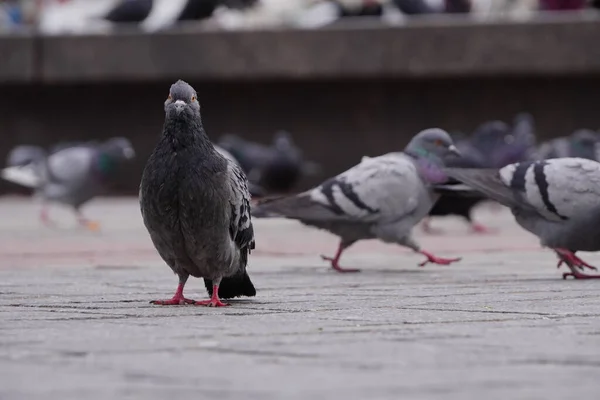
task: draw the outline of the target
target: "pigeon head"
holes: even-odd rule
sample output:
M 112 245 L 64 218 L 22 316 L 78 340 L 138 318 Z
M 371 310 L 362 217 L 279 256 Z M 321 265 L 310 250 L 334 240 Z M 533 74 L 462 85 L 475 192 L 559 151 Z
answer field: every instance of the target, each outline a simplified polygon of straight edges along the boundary
M 101 145 L 102 152 L 115 159 L 122 160 L 129 160 L 135 157 L 135 152 L 130 142 L 127 138 L 123 137 L 116 137 L 108 140 Z
M 419 132 L 409 143 L 405 149 L 405 152 L 417 158 L 421 158 L 428 159 L 432 161 L 440 161 L 452 154 L 459 156 L 461 155 L 455 146 L 451 137 L 446 131 L 438 128 L 431 128 Z
M 187 83 L 181 80 L 179 80 L 172 85 L 167 99 L 164 104 L 166 114 L 169 118 L 180 119 L 198 116 L 200 112 L 200 105 L 198 101 L 196 91 Z

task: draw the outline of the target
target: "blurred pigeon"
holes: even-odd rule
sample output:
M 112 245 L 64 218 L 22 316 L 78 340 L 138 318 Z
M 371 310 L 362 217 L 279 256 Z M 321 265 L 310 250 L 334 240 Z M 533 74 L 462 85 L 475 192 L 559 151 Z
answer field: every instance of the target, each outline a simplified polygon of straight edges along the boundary
M 117 23 L 138 23 L 146 19 L 152 10 L 153 4 L 153 0 L 122 0 L 117 4 L 105 15 L 104 19 Z
M 51 224 L 48 213 L 47 202 L 58 202 L 73 207 L 79 222 L 90 230 L 96 230 L 100 227 L 98 223 L 87 219 L 81 214 L 80 208 L 88 201 L 105 191 L 110 180 L 118 174 L 123 162 L 134 157 L 135 153 L 129 141 L 125 138 L 117 137 L 95 146 L 87 145 L 68 147 L 47 155 L 43 149 L 32 146 L 19 146 L 12 150 L 8 158 L 8 166 L 1 171 L 1 176 L 6 180 L 34 189 L 36 195 L 42 199 L 43 203 L 40 215 L 42 222 L 46 224 Z M 27 162 L 26 152 L 31 156 Z
M 499 168 L 511 163 L 522 161 L 526 159 L 535 141 L 533 119 L 529 114 L 521 113 L 515 117 L 514 125 L 512 129 L 505 123 L 501 121 L 492 121 L 484 123 L 475 130 L 472 137 L 456 141 L 457 147 L 463 157 L 449 157 L 445 162 L 446 167 L 465 168 Z M 495 230 L 473 221 L 472 211 L 475 206 L 486 200 L 486 196 L 465 196 L 457 193 L 443 194 L 430 211 L 429 217 L 454 215 L 459 216 L 467 220 L 473 232 L 480 233 L 491 233 Z M 429 218 L 425 218 L 422 227 L 425 232 L 439 234 L 443 231 L 431 227 Z M 456 184 L 459 182 L 450 180 L 447 184 Z
M 426 256 L 427 260 L 419 265 L 423 266 L 428 262 L 446 265 L 459 260 L 439 258 L 422 249 L 411 236 L 411 230 L 428 212 L 437 198 L 432 185 L 442 183 L 447 179 L 441 169 L 444 157 L 456 150 L 449 135 L 441 129 L 431 128 L 420 132 L 412 139 L 403 152 L 395 152 L 376 157 L 363 157 L 361 163 L 310 190 L 296 195 L 259 201 L 254 213 L 255 217 L 284 217 L 298 220 L 303 224 L 326 230 L 340 237 L 341 241 L 336 254 L 333 258 L 321 256 L 331 262 L 331 267 L 340 272 L 354 272 L 359 270 L 340 268 L 339 261 L 343 250 L 360 240 L 377 238 L 385 242 L 400 244 Z
M 576 131 L 571 135 L 567 137 L 559 137 L 543 143 L 539 146 L 537 150 L 533 153 L 532 158 L 536 160 L 553 159 L 557 158 L 574 157 L 584 158 L 592 160 L 597 160 L 597 149 L 600 142 L 600 138 L 596 132 L 585 129 L 581 129 Z
M 269 146 L 244 140 L 235 134 L 224 135 L 217 144 L 228 152 L 236 159 L 247 175 L 249 180 L 269 192 L 288 192 L 304 176 L 313 175 L 321 169 L 317 164 L 304 160 L 302 152 L 294 143 L 291 134 L 285 131 L 279 131 L 274 135 L 273 144 Z
M 448 175 L 483 193 L 487 196 L 510 208 L 518 224 L 526 230 L 539 237 L 542 246 L 553 249 L 559 257 L 559 266 L 564 262 L 570 269 L 571 273 L 565 273 L 562 277 L 572 276 L 577 279 L 600 278 L 600 275 L 588 275 L 578 271 L 586 268 L 597 269 L 574 255 L 578 251 L 600 251 L 600 241 L 598 225 L 600 217 L 600 163 L 582 158 L 560 158 L 551 160 L 529 161 L 512 164 L 500 169 L 472 169 L 450 168 L 446 169 Z
M 400 11 L 405 14 L 410 15 L 429 14 L 437 12 L 433 7 L 424 0 L 393 0 L 393 2 Z
M 541 10 L 552 11 L 556 11 L 577 10 L 585 8 L 587 0 L 539 0 L 539 5 Z
M 467 196 L 462 196 L 458 193 L 447 193 L 441 195 L 429 212 L 428 217 L 423 220 L 422 228 L 426 233 L 435 234 L 440 234 L 444 231 L 430 226 L 430 217 L 455 215 L 464 218 L 469 224 L 473 232 L 480 233 L 492 233 L 493 230 L 479 223 L 473 221 L 472 213 L 472 209 L 487 198 L 483 195 Z M 472 157 L 472 153 L 461 153 L 462 157 L 457 157 L 453 155 L 446 157 L 444 161 L 445 166 L 449 167 L 464 168 L 482 168 L 486 166 L 479 157 Z M 449 185 L 461 184 L 457 180 L 450 179 L 445 183 Z
M 531 114 L 524 112 L 516 114 L 513 120 L 513 124 L 512 133 L 516 143 L 522 144 L 527 147 L 534 146 L 536 142 L 536 131 L 534 118 Z
M 445 7 L 444 10 L 445 13 L 470 13 L 472 6 L 472 0 L 444 0 Z
M 200 107 L 195 90 L 185 82 L 180 80 L 172 85 L 164 107 L 166 116 L 162 135 L 144 169 L 140 187 L 140 205 L 144 223 L 159 254 L 179 278 L 179 284 L 173 299 L 152 301 L 153 304 L 167 305 L 190 304 L 212 306 L 226 306 L 220 299 L 241 296 L 254 296 L 256 291 L 246 271 L 248 255 L 255 246 L 254 235 L 250 212 L 250 196 L 245 175 L 237 164 L 220 155 L 215 149 L 205 132 L 201 122 Z M 183 297 L 184 285 L 190 275 L 203 278 L 211 299 L 204 301 L 194 301 Z

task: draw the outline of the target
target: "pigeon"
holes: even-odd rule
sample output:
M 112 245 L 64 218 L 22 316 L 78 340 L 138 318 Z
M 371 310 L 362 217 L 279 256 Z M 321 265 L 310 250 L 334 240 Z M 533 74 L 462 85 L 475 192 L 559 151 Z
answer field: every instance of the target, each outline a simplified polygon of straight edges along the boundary
M 510 208 L 517 222 L 520 226 L 538 237 L 542 246 L 554 250 L 559 259 L 559 266 L 564 262 L 572 272 L 563 274 L 563 278 L 571 276 L 577 279 L 600 279 L 600 275 L 589 275 L 581 272 L 584 268 L 597 269 L 574 255 L 578 251 L 600 251 L 600 232 L 597 227 L 600 222 L 600 163 L 588 159 L 568 157 L 548 160 L 526 161 L 509 165 L 499 169 L 472 169 L 448 168 L 444 171 L 451 177 L 459 181 Z
M 214 147 L 203 128 L 196 91 L 186 82 L 179 80 L 172 85 L 167 99 L 164 104 L 165 120 L 162 134 L 144 169 L 140 186 L 140 206 L 144 224 L 158 253 L 179 278 L 179 284 L 174 296 L 167 300 L 155 300 L 150 303 L 161 305 L 193 304 L 218 307 L 229 305 L 220 300 L 242 296 L 255 296 L 256 291 L 246 270 L 249 254 L 256 247 L 250 211 L 250 196 L 245 175 L 236 163 L 221 155 Z M 196 301 L 184 297 L 183 290 L 189 275 L 203 278 L 210 300 Z
M 73 207 L 79 223 L 90 230 L 99 230 L 99 223 L 85 218 L 80 209 L 85 203 L 106 191 L 108 183 L 118 174 L 120 169 L 127 160 L 131 160 L 136 155 L 129 140 L 123 137 L 116 137 L 95 145 L 89 144 L 62 148 L 49 154 L 41 148 L 33 146 L 18 146 L 11 151 L 8 157 L 8 166 L 1 171 L 2 178 L 22 186 L 33 188 L 36 196 L 41 198 L 43 203 L 40 213 L 40 220 L 47 225 L 54 225 L 49 216 L 47 202 L 55 202 Z
M 236 135 L 228 134 L 220 138 L 218 146 L 232 154 L 246 173 L 250 182 L 262 187 L 265 191 L 273 193 L 282 193 L 289 192 L 303 176 L 315 175 L 320 172 L 320 166 L 313 162 L 305 160 L 301 150 L 295 144 L 290 133 L 282 130 L 275 133 L 271 146 L 248 141 Z
M 570 157 L 584 158 L 592 160 L 597 160 L 596 150 L 600 138 L 596 132 L 586 129 L 581 129 L 574 132 L 569 136 L 556 138 L 541 144 L 531 157 L 535 160 L 539 160 Z
M 440 258 L 422 249 L 411 236 L 411 228 L 425 217 L 438 197 L 434 190 L 434 185 L 445 183 L 446 177 L 441 169 L 444 156 L 457 151 L 448 133 L 439 128 L 431 128 L 420 132 L 413 138 L 402 152 L 394 152 L 375 157 L 364 157 L 359 164 L 311 189 L 296 195 L 259 200 L 253 215 L 257 217 L 281 217 L 295 219 L 306 225 L 326 230 L 340 237 L 341 240 L 335 257 L 321 257 L 331 262 L 331 267 L 338 272 L 355 272 L 359 270 L 340 267 L 339 261 L 343 251 L 357 241 L 365 239 L 376 239 L 405 246 L 428 257 L 420 266 L 429 262 L 446 265 L 459 260 Z

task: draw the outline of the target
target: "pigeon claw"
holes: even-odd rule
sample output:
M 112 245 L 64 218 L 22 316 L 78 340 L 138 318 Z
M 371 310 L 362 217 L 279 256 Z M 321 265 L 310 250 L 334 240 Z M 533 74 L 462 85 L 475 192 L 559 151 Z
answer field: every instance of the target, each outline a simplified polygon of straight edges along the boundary
M 171 299 L 165 300 L 156 300 L 150 301 L 151 304 L 158 305 L 177 305 L 194 304 L 197 302 L 196 301 L 183 297 L 179 297 L 175 296 Z
M 567 280 L 567 277 L 571 276 L 575 279 L 600 279 L 600 275 L 590 275 L 579 272 L 575 269 L 574 269 L 570 272 L 563 273 L 563 279 Z
M 338 259 L 336 258 L 329 257 L 321 254 L 321 258 L 326 261 L 330 261 L 331 263 L 331 267 L 338 272 L 343 273 L 349 273 L 360 272 L 360 269 L 346 268 L 339 266 Z
M 95 232 L 100 230 L 100 225 L 98 222 L 94 221 L 86 221 L 84 222 L 83 223 L 84 227 L 89 230 Z
M 591 265 L 583 260 L 577 256 L 572 252 L 566 249 L 557 248 L 555 250 L 559 258 L 557 265 L 558 269 L 564 262 L 568 267 L 570 263 L 573 266 L 578 268 L 583 271 L 585 268 L 596 271 L 599 270 L 595 266 Z
M 426 256 L 427 258 L 426 260 L 418 264 L 420 267 L 424 267 L 426 264 L 431 263 L 441 265 L 448 265 L 454 262 L 460 261 L 461 260 L 460 256 L 459 258 L 445 258 L 437 257 L 430 253 L 426 251 L 420 251 L 418 252 Z
M 198 301 L 194 302 L 194 305 L 204 306 L 213 307 L 219 307 L 230 306 L 230 304 L 221 302 L 221 300 L 217 298 L 212 298 L 209 300 Z
M 213 307 L 219 307 L 230 306 L 230 304 L 221 302 L 218 292 L 219 292 L 219 288 L 218 285 L 213 285 L 212 296 L 211 294 L 211 299 L 207 300 L 199 301 L 194 302 L 194 305 Z

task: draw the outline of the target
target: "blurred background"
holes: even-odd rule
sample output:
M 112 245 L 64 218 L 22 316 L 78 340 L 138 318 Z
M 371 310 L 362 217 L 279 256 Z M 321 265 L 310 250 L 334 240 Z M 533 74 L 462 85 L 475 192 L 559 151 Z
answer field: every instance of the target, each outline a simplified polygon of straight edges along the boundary
M 303 190 L 359 162 L 364 155 L 373 156 L 401 149 L 417 131 L 434 125 L 450 131 L 480 166 L 498 166 L 525 158 L 547 158 L 571 155 L 597 158 L 600 93 L 600 1 L 584 0 L 92 0 L 0 0 L 0 157 L 7 165 L 31 162 L 32 158 L 10 160 L 11 150 L 22 145 L 37 146 L 50 153 L 89 142 L 102 143 L 117 136 L 129 139 L 136 155 L 111 178 L 110 194 L 137 195 L 142 169 L 159 136 L 164 118 L 163 105 L 171 83 L 182 78 L 197 88 L 206 130 L 213 141 L 243 166 L 260 195 Z M 6 179 L 0 181 L 0 193 L 29 193 L 27 188 Z

